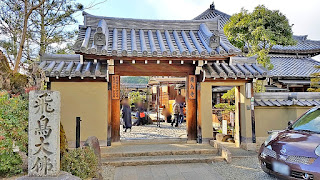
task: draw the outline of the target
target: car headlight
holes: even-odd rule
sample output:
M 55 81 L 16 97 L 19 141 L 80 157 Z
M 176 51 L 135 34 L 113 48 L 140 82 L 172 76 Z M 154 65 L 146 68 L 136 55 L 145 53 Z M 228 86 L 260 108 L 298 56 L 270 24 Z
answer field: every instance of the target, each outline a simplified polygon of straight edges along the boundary
M 265 140 L 264 145 L 266 146 L 273 140 L 278 136 L 279 132 L 274 132 Z
M 315 150 L 315 154 L 318 156 L 320 156 L 320 144 Z

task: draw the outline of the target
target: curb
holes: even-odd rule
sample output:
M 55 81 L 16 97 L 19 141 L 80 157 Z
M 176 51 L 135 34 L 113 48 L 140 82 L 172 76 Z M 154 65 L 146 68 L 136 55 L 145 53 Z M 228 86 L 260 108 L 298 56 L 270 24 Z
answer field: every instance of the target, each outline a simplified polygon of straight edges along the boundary
M 219 155 L 225 159 L 227 163 L 231 163 L 232 159 L 232 154 L 229 150 L 229 149 L 224 146 L 224 145 L 219 142 L 215 140 L 210 140 L 209 144 L 215 148 L 219 149 L 218 150 Z

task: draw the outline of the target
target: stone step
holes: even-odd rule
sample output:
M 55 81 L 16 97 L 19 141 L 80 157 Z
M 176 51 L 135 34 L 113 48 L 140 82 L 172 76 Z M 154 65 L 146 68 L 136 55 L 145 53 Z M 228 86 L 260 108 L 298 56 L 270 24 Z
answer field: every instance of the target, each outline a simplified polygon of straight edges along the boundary
M 156 144 L 183 144 L 187 143 L 187 138 L 168 138 L 150 139 L 146 139 L 132 138 L 130 139 L 121 139 L 121 142 L 120 140 L 121 145 L 137 145 Z
M 170 150 L 152 151 L 147 151 L 129 152 L 123 152 L 105 153 L 103 149 L 102 151 L 101 156 L 103 158 L 109 158 L 128 157 L 149 156 L 161 156 L 180 155 L 217 155 L 218 153 L 218 149 L 214 148 L 210 148 L 212 149 L 202 149 L 184 150 Z
M 197 155 L 176 155 L 156 156 L 142 156 L 130 157 L 110 158 L 102 158 L 102 164 L 104 165 L 108 165 L 117 167 L 124 166 L 132 166 L 149 165 L 170 164 L 174 164 L 195 163 L 203 163 L 220 162 L 225 160 L 221 156 L 213 155 L 201 155 L 195 154 Z

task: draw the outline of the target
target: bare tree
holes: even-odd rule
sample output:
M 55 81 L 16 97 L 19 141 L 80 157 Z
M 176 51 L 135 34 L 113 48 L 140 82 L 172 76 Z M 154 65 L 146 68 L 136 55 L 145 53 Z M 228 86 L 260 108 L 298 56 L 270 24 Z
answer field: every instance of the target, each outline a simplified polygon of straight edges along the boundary
M 32 0 L 31 1 L 27 0 L 16 0 L 18 4 L 23 3 L 24 7 L 23 23 L 23 27 L 18 51 L 17 56 L 15 60 L 14 73 L 15 73 L 18 71 L 20 62 L 22 57 L 22 53 L 26 39 L 28 26 L 28 21 L 31 14 L 34 11 L 42 5 L 45 1 L 46 0 L 41 0 L 37 3 L 36 3 Z M 13 1 L 11 0 L 10 0 L 11 2 Z

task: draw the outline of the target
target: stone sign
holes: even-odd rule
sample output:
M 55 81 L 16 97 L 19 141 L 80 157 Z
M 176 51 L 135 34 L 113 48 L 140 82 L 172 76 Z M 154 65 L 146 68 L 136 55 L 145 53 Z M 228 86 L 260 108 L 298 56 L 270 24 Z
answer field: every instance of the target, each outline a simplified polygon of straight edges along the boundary
M 222 133 L 223 135 L 227 135 L 228 134 L 227 131 L 227 120 L 222 120 Z
M 32 177 L 37 177 L 58 176 L 60 172 L 60 93 L 56 91 L 31 91 L 29 94 L 29 127 L 28 131 L 29 135 L 28 158 L 28 175 Z

